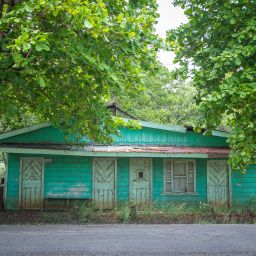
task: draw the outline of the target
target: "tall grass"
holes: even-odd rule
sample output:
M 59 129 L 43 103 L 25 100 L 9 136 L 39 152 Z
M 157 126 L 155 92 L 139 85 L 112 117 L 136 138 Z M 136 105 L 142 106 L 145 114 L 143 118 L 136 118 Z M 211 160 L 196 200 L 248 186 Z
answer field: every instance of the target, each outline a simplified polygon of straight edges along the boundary
M 218 205 L 212 206 L 204 203 L 194 204 L 183 202 L 159 203 L 144 205 L 136 205 L 132 203 L 127 203 L 121 204 L 110 210 L 98 210 L 92 202 L 87 202 L 81 206 L 77 212 L 77 219 L 79 223 L 256 223 L 256 203 L 250 203 L 246 205 L 236 205 L 231 208 L 223 205 Z

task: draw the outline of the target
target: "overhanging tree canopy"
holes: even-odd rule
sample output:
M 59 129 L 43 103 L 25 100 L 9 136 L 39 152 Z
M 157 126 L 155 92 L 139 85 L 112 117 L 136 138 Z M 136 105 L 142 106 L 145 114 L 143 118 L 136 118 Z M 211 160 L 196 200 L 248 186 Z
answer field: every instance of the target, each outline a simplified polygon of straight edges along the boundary
M 143 84 L 144 78 L 154 73 L 158 66 L 156 55 L 160 42 L 155 34 L 153 26 L 158 16 L 156 1 L 149 0 L 131 1 L 102 0 L 94 1 L 66 0 L 30 0 L 26 1 L 18 0 L 0 0 L 0 77 L 1 85 L 0 118 L 7 124 L 19 119 L 24 115 L 32 113 L 39 119 L 48 120 L 56 126 L 64 127 L 66 131 L 82 135 L 86 134 L 92 139 L 99 141 L 105 141 L 109 139 L 108 134 L 116 131 L 116 127 L 105 107 L 106 102 L 110 99 L 111 95 L 124 91 L 129 92 L 138 90 Z
M 191 0 L 174 0 L 175 4 L 185 9 L 185 13 L 188 18 L 188 23 L 181 26 L 175 30 L 169 31 L 168 36 L 168 42 L 171 47 L 176 53 L 176 60 L 181 66 L 177 74 L 191 76 L 194 84 L 198 91 L 197 100 L 206 119 L 206 125 L 210 130 L 216 128 L 221 122 L 223 115 L 228 116 L 228 122 L 232 129 L 232 134 L 229 139 L 232 152 L 231 162 L 234 168 L 244 169 L 246 165 L 255 163 L 256 157 L 256 69 L 255 61 L 256 57 L 256 2 L 252 0 L 220 1 L 210 0 L 205 1 Z

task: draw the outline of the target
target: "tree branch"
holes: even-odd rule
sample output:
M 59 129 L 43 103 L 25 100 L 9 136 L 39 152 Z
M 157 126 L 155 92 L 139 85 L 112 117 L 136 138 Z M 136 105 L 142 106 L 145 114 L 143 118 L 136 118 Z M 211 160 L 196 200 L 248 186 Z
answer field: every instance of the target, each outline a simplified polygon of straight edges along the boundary
M 4 4 L 3 0 L 0 0 L 0 20 L 2 18 L 3 12 L 3 8 Z

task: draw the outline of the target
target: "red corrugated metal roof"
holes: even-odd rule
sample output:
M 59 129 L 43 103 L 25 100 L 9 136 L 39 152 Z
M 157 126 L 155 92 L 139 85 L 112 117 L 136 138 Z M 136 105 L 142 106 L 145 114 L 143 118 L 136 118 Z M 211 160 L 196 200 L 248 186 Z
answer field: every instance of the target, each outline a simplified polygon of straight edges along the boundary
M 216 158 L 217 155 L 224 156 L 228 156 L 230 152 L 229 148 L 225 147 L 199 147 L 179 146 L 171 145 L 173 146 L 157 145 L 98 145 L 66 144 L 37 143 L 2 143 L 0 147 L 24 148 L 44 149 L 63 150 L 73 151 L 94 152 L 111 152 L 116 153 L 120 152 L 131 153 L 150 153 L 183 154 L 202 154 L 215 155 Z
M 90 149 L 95 152 L 142 152 L 144 153 L 148 152 L 165 153 L 192 153 L 213 154 L 217 154 L 215 153 L 222 154 L 229 154 L 230 151 L 229 148 L 213 147 L 194 147 L 174 146 L 91 146 Z

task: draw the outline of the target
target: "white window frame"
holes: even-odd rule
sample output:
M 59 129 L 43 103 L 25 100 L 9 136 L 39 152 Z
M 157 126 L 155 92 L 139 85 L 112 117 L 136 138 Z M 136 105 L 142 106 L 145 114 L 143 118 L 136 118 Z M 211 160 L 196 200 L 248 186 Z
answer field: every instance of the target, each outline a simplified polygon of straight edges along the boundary
M 163 172 L 164 190 L 164 194 L 176 194 L 181 195 L 194 194 L 198 194 L 196 191 L 196 161 L 191 159 L 164 159 L 163 166 Z M 187 164 L 187 168 L 186 172 L 187 182 L 186 184 L 188 184 L 188 174 L 187 176 L 188 170 L 188 162 L 193 162 L 194 168 L 194 191 L 192 192 L 173 192 L 173 183 L 174 179 L 173 164 L 175 162 L 185 163 Z M 166 162 L 169 161 L 170 161 L 171 165 L 171 181 L 166 181 Z M 166 192 L 166 182 L 171 182 L 171 192 Z

